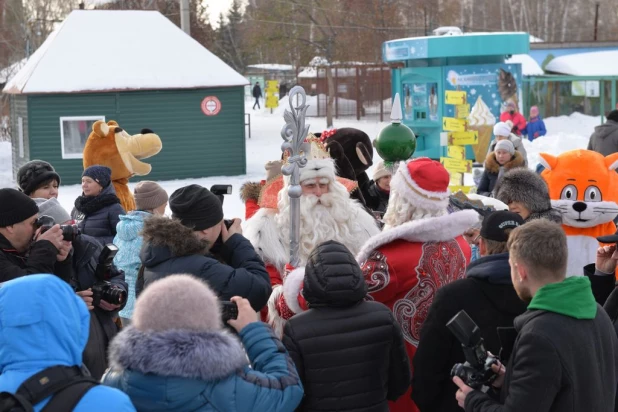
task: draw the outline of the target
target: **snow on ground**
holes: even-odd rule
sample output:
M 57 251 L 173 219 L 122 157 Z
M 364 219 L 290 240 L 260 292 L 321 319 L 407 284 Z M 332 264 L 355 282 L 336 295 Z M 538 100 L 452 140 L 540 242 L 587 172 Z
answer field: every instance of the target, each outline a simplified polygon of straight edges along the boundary
M 247 103 L 246 111 L 251 114 L 252 134 L 246 145 L 247 175 L 228 177 L 224 176 L 159 182 L 169 194 L 183 186 L 195 183 L 207 187 L 216 184 L 232 184 L 233 193 L 225 198 L 224 209 L 226 218 L 239 217 L 244 219 L 244 206 L 239 196 L 240 186 L 247 181 L 259 181 L 265 177 L 264 165 L 267 161 L 279 159 L 281 152 L 280 146 L 283 141 L 279 134 L 284 124 L 282 113 L 288 107 L 286 99 L 282 100 L 283 105 L 276 109 L 272 115 L 268 109 L 252 111 L 252 102 Z M 531 169 L 537 166 L 540 151 L 557 154 L 564 151 L 579 148 L 586 148 L 588 139 L 594 127 L 600 123 L 599 118 L 575 114 L 545 120 L 549 134 L 532 142 L 525 141 Z M 9 142 L 0 142 L 0 187 L 14 187 L 11 166 L 11 146 Z M 368 121 L 357 121 L 353 119 L 335 119 L 335 127 L 355 127 L 363 130 L 373 139 L 387 123 Z M 69 212 L 73 207 L 74 200 L 81 194 L 81 185 L 66 185 L 64 181 L 59 193 L 59 201 Z M 325 118 L 308 117 L 306 121 L 312 132 L 323 132 L 326 128 Z M 470 185 L 471 174 L 465 182 Z M 375 163 L 380 159 L 374 154 Z M 136 182 L 129 185 L 132 190 Z M 368 172 L 371 177 L 372 168 Z
M 575 76 L 614 76 L 618 75 L 618 50 L 611 50 L 607 51 L 598 51 L 592 52 L 571 54 L 554 58 L 545 67 L 546 71 L 556 73 Z

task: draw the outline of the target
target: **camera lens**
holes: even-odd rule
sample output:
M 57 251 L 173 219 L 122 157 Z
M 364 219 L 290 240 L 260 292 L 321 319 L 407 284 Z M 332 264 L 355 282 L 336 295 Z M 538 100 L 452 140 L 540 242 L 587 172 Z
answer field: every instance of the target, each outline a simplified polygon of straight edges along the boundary
M 113 287 L 108 287 L 103 291 L 102 295 L 102 299 L 112 304 L 119 305 L 125 302 L 127 295 L 125 291 L 121 289 Z

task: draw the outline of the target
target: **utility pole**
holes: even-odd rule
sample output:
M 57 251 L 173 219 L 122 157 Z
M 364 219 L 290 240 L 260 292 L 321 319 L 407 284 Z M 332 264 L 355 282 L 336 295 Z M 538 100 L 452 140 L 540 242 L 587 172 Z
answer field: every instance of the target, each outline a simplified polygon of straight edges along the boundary
M 600 5 L 597 1 L 595 8 L 595 13 L 594 32 L 594 41 L 597 41 L 598 37 L 598 29 L 599 13 L 599 9 Z
M 190 35 L 190 17 L 189 0 L 180 0 L 180 8 L 181 28 L 182 30 L 189 35 Z

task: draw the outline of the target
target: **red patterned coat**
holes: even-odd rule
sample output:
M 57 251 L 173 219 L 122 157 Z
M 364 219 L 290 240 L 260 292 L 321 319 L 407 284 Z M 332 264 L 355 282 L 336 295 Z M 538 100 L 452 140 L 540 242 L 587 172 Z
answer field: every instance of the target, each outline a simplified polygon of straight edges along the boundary
M 404 336 L 411 365 L 418 343 L 422 326 L 437 290 L 444 285 L 465 277 L 465 269 L 470 261 L 471 249 L 462 234 L 477 222 L 479 217 L 475 211 L 466 210 L 435 218 L 431 218 L 414 221 L 386 230 L 370 239 L 362 248 L 357 258 L 368 284 L 371 298 L 388 306 L 401 327 Z M 417 411 L 411 399 L 410 391 L 391 406 L 391 411 Z

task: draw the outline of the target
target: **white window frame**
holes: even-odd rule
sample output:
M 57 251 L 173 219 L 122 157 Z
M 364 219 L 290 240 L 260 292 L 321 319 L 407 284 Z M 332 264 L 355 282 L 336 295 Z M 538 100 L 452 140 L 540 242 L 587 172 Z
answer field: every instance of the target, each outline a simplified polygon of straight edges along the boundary
M 105 116 L 99 115 L 94 115 L 90 116 L 70 116 L 60 117 L 60 125 L 61 145 L 61 149 L 62 159 L 83 159 L 83 152 L 78 154 L 66 154 L 65 152 L 64 137 L 63 122 L 68 121 L 72 121 L 95 120 L 93 121 L 101 120 L 105 122 Z

